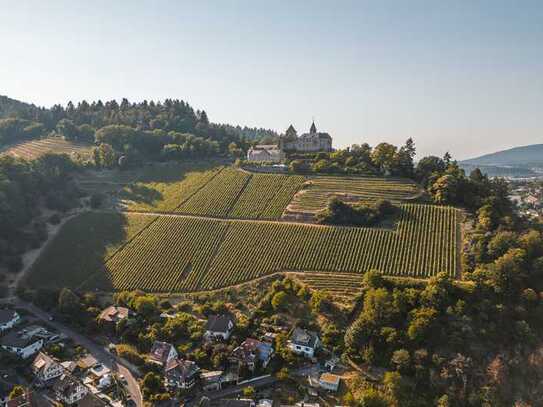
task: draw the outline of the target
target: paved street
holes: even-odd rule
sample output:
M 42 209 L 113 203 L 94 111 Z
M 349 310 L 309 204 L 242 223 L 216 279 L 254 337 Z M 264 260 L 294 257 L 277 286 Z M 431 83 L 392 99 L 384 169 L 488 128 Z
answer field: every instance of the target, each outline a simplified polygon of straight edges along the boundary
M 127 388 L 131 397 L 138 407 L 143 405 L 142 395 L 137 381 L 133 374 L 138 374 L 133 367 L 126 366 L 115 356 L 106 351 L 102 346 L 89 339 L 89 338 L 80 334 L 63 324 L 55 320 L 50 320 L 51 315 L 31 304 L 17 299 L 12 303 L 17 307 L 24 309 L 56 329 L 59 332 L 70 338 L 75 342 L 86 348 L 99 362 L 113 371 L 117 371 L 125 377 L 127 381 Z

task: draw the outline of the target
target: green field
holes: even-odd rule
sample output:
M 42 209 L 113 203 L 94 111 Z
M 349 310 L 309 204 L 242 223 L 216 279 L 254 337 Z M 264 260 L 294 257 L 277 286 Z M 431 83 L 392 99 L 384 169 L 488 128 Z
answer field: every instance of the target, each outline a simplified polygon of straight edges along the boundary
M 305 183 L 303 189 L 296 196 L 288 208 L 290 212 L 315 212 L 324 208 L 327 204 L 330 198 L 336 196 L 344 200 L 351 202 L 364 202 L 373 201 L 379 199 L 387 199 L 397 203 L 411 200 L 417 197 L 420 192 L 419 187 L 413 182 L 405 179 L 377 177 L 345 177 L 320 176 L 312 178 Z
M 113 256 L 107 256 L 123 243 L 120 239 L 107 245 L 99 241 L 109 234 L 120 235 L 119 231 L 109 231 L 104 226 L 91 233 L 80 233 L 87 230 L 90 225 L 107 223 L 110 218 L 99 220 L 99 216 L 112 216 L 116 215 L 92 214 L 74 219 L 58 238 L 54 240 L 33 270 L 29 283 L 34 286 L 45 285 L 82 287 L 86 289 L 118 290 L 139 289 L 156 292 L 180 292 L 216 289 L 241 283 L 276 272 L 287 271 L 345 273 L 362 273 L 373 268 L 389 275 L 425 278 L 443 271 L 455 277 L 457 270 L 458 211 L 454 208 L 407 204 L 401 206 L 401 214 L 396 230 L 370 228 L 336 227 L 261 221 L 226 220 L 165 216 L 159 217 Z M 116 221 L 127 231 L 125 241 L 134 235 L 134 231 L 154 218 L 146 215 L 129 215 L 125 222 Z M 105 268 L 97 260 L 101 254 Z M 86 252 L 90 260 L 84 259 Z

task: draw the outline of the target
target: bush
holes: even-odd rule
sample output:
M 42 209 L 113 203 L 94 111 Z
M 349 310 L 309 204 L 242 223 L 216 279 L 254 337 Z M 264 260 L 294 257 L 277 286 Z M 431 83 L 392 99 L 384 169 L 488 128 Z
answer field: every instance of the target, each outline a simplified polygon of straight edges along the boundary
M 137 366 L 144 366 L 145 360 L 137 351 L 133 346 L 126 344 L 120 344 L 116 346 L 116 351 L 119 357 L 123 358 Z

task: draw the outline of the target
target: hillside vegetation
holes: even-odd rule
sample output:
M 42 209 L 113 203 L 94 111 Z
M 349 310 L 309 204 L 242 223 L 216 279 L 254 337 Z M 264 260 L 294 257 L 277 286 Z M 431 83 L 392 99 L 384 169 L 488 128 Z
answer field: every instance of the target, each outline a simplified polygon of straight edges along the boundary
M 160 292 L 176 292 L 214 289 L 237 284 L 280 271 L 298 271 L 363 273 L 371 269 L 380 270 L 383 274 L 424 278 L 444 272 L 453 277 L 458 273 L 458 212 L 452 208 L 421 205 L 402 205 L 397 230 L 347 227 L 342 228 L 296 224 L 204 219 L 177 217 L 159 217 L 110 259 L 104 254 L 105 271 L 95 263 L 86 264 L 69 257 L 66 261 L 60 252 L 73 253 L 89 244 L 87 236 L 81 236 L 78 230 L 85 230 L 89 222 L 97 221 L 84 217 L 71 220 L 71 226 L 63 231 L 62 238 L 56 239 L 33 271 L 34 278 L 29 281 L 62 287 L 73 280 L 75 287 L 94 273 L 93 278 L 84 285 L 88 289 L 116 290 L 139 289 Z M 137 219 L 139 215 L 129 215 L 132 224 Z M 138 224 L 146 224 L 142 219 Z

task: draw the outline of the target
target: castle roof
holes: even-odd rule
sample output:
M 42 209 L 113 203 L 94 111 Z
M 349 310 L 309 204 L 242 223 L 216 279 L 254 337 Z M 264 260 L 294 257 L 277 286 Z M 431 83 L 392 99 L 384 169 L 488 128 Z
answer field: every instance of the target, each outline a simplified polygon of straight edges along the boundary
M 317 131 L 314 121 L 313 121 L 311 126 L 310 129 L 310 133 L 314 134 L 318 132 Z

